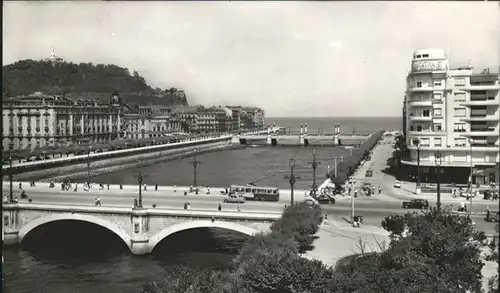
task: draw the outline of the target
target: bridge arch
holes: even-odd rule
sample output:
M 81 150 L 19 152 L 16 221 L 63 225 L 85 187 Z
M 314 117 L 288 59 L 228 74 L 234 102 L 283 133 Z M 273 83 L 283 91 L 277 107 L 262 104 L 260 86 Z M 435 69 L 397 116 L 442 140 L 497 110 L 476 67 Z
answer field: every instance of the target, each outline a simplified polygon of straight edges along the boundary
M 151 253 L 158 243 L 160 243 L 162 240 L 175 233 L 186 230 L 200 228 L 220 228 L 234 231 L 251 236 L 259 232 L 253 228 L 242 225 L 237 223 L 224 221 L 217 221 L 213 222 L 210 220 L 206 220 L 204 221 L 200 220 L 198 221 L 192 221 L 176 224 L 169 227 L 157 233 L 150 238 L 148 243 L 149 253 Z
M 73 213 L 66 213 L 64 214 L 56 214 L 43 217 L 37 219 L 30 222 L 22 227 L 19 231 L 19 244 L 28 235 L 30 231 L 40 226 L 51 222 L 60 221 L 81 221 L 90 223 L 95 224 L 108 230 L 119 236 L 125 243 L 130 250 L 131 246 L 131 241 L 130 236 L 117 225 L 109 221 L 93 216 L 89 215 L 85 215 Z

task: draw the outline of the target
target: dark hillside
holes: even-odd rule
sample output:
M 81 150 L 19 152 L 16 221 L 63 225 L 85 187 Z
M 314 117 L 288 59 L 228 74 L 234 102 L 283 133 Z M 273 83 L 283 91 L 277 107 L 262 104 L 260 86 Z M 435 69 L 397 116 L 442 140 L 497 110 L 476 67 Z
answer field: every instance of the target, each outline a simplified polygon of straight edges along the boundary
M 12 64 L 4 66 L 2 70 L 3 77 L 2 98 L 20 95 L 30 94 L 34 92 L 42 92 L 50 94 L 60 94 L 65 93 L 70 98 L 97 98 L 107 102 L 111 93 L 116 90 L 120 93 L 125 102 L 131 105 L 148 105 L 148 104 L 169 106 L 174 105 L 188 105 L 187 99 L 184 92 L 175 88 L 163 90 L 158 88 L 154 89 L 146 83 L 145 79 L 135 71 L 131 74 L 128 69 L 113 65 L 85 63 L 75 64 L 75 63 L 28 60 L 22 60 Z

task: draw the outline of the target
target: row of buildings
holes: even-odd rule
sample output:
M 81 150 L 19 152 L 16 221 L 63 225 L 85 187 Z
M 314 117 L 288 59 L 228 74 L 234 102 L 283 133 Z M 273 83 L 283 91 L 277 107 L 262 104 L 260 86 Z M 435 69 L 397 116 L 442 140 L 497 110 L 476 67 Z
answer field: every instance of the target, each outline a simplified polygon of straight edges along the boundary
M 499 181 L 499 145 L 500 131 L 499 127 L 500 115 L 499 111 L 500 99 L 500 75 L 486 70 L 476 74 L 470 65 L 458 68 L 450 68 L 448 60 L 443 50 L 435 49 L 416 50 L 413 57 L 411 70 L 407 77 L 406 93 L 403 110 L 403 128 L 409 155 L 401 161 L 405 173 L 412 176 L 420 175 L 421 181 L 436 182 L 438 166 L 442 181 L 448 182 L 481 184 Z
M 192 133 L 235 132 L 246 129 L 260 129 L 264 127 L 264 112 L 261 108 L 247 107 L 213 107 L 207 108 L 202 106 L 190 107 L 139 106 L 133 109 L 122 103 L 119 95 L 111 95 L 109 103 L 103 103 L 98 101 L 81 99 L 77 100 L 69 99 L 63 96 L 53 96 L 38 92 L 31 95 L 4 99 L 2 107 L 3 117 L 2 126 L 3 130 L 2 137 L 3 150 L 29 149 L 42 148 L 49 146 L 66 146 L 72 144 L 105 143 L 118 139 L 133 139 L 150 138 L 166 136 L 173 133 L 186 132 Z

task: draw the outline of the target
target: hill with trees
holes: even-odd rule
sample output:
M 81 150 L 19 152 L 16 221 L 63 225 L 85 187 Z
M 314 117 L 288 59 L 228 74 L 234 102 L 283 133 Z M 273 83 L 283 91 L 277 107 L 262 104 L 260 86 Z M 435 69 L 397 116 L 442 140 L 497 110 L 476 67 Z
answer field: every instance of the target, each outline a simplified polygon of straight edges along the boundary
M 153 88 L 147 84 L 144 78 L 136 71 L 131 74 L 128 69 L 113 65 L 85 63 L 52 62 L 51 60 L 22 60 L 2 67 L 3 76 L 2 99 L 13 96 L 30 94 L 36 92 L 43 92 L 49 94 L 64 94 L 70 98 L 98 99 L 108 103 L 110 94 L 118 90 L 124 102 L 130 105 L 162 105 L 166 106 L 183 105 L 189 105 L 184 91 L 172 87 L 168 89 Z

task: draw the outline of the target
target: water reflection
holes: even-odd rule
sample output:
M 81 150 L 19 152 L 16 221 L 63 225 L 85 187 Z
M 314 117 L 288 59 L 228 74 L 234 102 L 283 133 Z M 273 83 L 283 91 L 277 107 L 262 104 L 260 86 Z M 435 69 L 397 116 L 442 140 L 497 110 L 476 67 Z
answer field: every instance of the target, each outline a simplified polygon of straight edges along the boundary
M 221 269 L 229 268 L 233 257 L 249 236 L 222 229 L 201 228 L 182 231 L 169 236 L 158 244 L 151 255 L 141 256 L 133 256 L 120 238 L 110 231 L 94 224 L 76 221 L 59 221 L 43 225 L 31 231 L 25 238 L 20 247 L 9 247 L 4 250 L 4 283 L 6 292 L 40 292 L 63 293 L 72 292 L 76 293 L 91 292 L 139 292 L 145 283 L 164 278 L 181 265 L 200 268 Z

